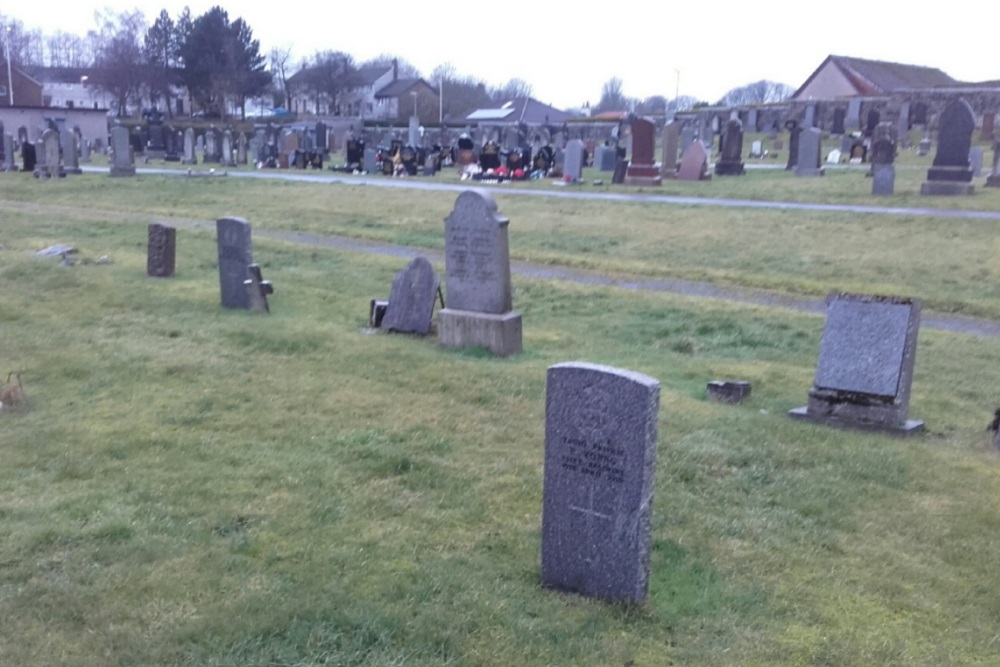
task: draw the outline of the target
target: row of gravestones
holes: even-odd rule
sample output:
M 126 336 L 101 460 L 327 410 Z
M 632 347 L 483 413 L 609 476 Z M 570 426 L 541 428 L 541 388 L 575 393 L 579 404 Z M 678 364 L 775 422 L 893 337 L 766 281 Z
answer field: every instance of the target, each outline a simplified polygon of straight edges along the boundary
M 22 156 L 22 171 L 33 172 L 36 176 L 48 178 L 82 173 L 80 166 L 80 151 L 83 150 L 83 161 L 90 161 L 89 143 L 82 141 L 76 132 L 69 130 L 59 131 L 51 127 L 46 129 L 34 144 L 24 141 L 21 146 Z M 10 134 L 4 133 L 2 123 L 0 123 L 0 132 L 2 156 L 0 156 L 0 171 L 17 171 L 14 160 L 14 137 Z
M 556 364 L 547 370 L 541 573 L 542 585 L 604 599 L 641 602 L 647 598 L 660 382 L 638 372 L 580 362 Z M 907 419 L 921 306 L 918 300 L 857 295 L 831 294 L 815 377 L 807 406 L 790 412 L 790 416 L 830 425 L 910 434 L 921 430 L 924 423 Z M 448 304 L 439 314 L 439 343 L 449 347 L 485 346 L 500 356 L 521 351 L 520 315 L 513 311 L 507 233 L 509 221 L 498 213 L 491 196 L 485 191 L 462 192 L 445 223 Z M 220 287 L 224 307 L 266 310 L 271 287 L 253 263 L 250 223 L 237 217 L 217 220 Z M 418 258 L 396 276 L 383 322 L 387 328 L 426 334 L 440 282 L 426 259 Z M 173 274 L 177 232 L 169 226 L 154 224 L 149 227 L 147 274 L 164 278 Z

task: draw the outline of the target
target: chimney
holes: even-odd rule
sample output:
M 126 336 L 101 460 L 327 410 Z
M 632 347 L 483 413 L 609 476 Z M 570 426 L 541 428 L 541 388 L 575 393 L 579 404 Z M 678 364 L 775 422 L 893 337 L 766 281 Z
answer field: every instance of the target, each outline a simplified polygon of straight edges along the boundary
M 393 58 L 392 62 L 393 66 L 393 81 L 396 81 L 398 78 L 398 60 L 397 58 Z

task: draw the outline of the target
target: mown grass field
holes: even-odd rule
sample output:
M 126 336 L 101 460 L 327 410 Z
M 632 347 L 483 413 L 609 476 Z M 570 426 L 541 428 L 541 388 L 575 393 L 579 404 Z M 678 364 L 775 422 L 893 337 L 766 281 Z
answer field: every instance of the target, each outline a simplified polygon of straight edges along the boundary
M 270 317 L 220 309 L 213 229 L 179 223 L 177 277 L 166 280 L 145 277 L 146 224 L 153 219 L 208 222 L 226 214 L 243 215 L 262 231 L 299 229 L 437 248 L 455 195 L 341 186 L 139 176 L 129 180 L 90 175 L 51 184 L 10 175 L 0 180 L 0 369 L 22 371 L 31 409 L 0 413 L 0 664 L 21 665 L 962 665 L 999 663 L 1000 464 L 985 429 L 996 406 L 1000 340 L 924 329 L 920 336 L 910 416 L 927 421 L 928 433 L 911 441 L 828 429 L 787 419 L 785 411 L 804 404 L 816 359 L 823 318 L 784 310 L 515 277 L 515 306 L 524 316 L 524 354 L 506 360 L 436 348 L 434 340 L 366 333 L 368 299 L 383 296 L 404 260 L 257 239 L 254 256 L 276 288 Z M 808 296 L 847 288 L 924 297 L 931 308 L 997 316 L 995 222 L 774 212 L 515 197 L 497 192 L 501 213 L 509 216 L 513 256 L 628 275 L 688 277 Z M 646 372 L 662 382 L 649 604 L 625 608 L 538 587 L 545 368 L 572 359 Z M 705 402 L 705 383 L 720 377 L 752 380 L 753 398 L 739 408 Z M 59 241 L 81 248 L 76 267 L 34 257 L 33 251 Z

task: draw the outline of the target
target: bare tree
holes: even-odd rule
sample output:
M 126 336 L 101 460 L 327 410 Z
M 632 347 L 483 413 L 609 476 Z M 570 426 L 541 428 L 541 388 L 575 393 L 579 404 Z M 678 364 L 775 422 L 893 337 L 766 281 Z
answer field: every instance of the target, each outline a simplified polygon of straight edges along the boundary
M 493 106 L 493 102 L 484 82 L 473 77 L 459 75 L 454 65 L 450 63 L 445 63 L 435 68 L 430 77 L 432 85 L 438 88 L 442 95 L 441 103 L 445 120 L 459 120 L 478 108 Z
M 503 85 L 495 88 L 491 91 L 491 98 L 494 103 L 503 103 L 515 99 L 527 98 L 533 96 L 533 86 L 529 83 L 519 78 L 512 78 Z
M 0 14 L 0 25 L 8 29 L 0 30 L 0 53 L 6 53 L 5 49 L 9 47 L 11 62 L 21 67 L 30 66 L 43 66 L 45 61 L 44 38 L 38 29 L 31 31 L 26 30 L 22 22 L 6 15 Z
M 735 106 L 753 104 L 761 104 L 784 101 L 790 97 L 796 90 L 790 86 L 766 80 L 760 80 L 730 90 L 716 103 L 721 106 Z
M 98 48 L 95 60 L 95 74 L 93 83 L 107 91 L 115 100 L 117 116 L 127 115 L 129 102 L 141 100 L 141 95 L 145 82 L 145 62 L 142 45 L 142 40 L 146 30 L 145 20 L 141 12 L 137 11 L 115 14 L 110 10 L 95 13 L 95 18 L 99 27 Z
M 281 98 L 279 102 L 276 94 L 274 102 L 276 106 L 288 106 L 291 96 L 288 81 L 289 77 L 288 70 L 290 66 L 291 58 L 291 46 L 280 47 L 272 48 L 269 54 L 269 60 L 270 70 L 275 90 L 280 92 Z
M 411 63 L 404 58 L 389 54 L 381 54 L 358 65 L 358 69 L 367 67 L 380 66 L 388 67 L 394 65 L 397 69 L 398 78 L 405 79 L 419 78 L 421 75 L 418 69 Z
M 624 111 L 628 109 L 628 101 L 623 92 L 623 81 L 617 77 L 613 77 L 603 84 L 600 101 L 594 108 L 594 113 L 600 113 L 610 111 Z

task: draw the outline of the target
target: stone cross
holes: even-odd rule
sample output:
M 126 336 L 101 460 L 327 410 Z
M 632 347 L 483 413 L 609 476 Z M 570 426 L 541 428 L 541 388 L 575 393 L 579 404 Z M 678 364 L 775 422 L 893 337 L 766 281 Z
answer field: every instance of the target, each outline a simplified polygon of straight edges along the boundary
M 263 280 L 261 270 L 259 264 L 253 263 L 247 267 L 250 278 L 244 280 L 243 284 L 248 295 L 249 309 L 261 312 L 265 312 L 269 313 L 269 307 L 267 296 L 274 293 L 272 282 Z

